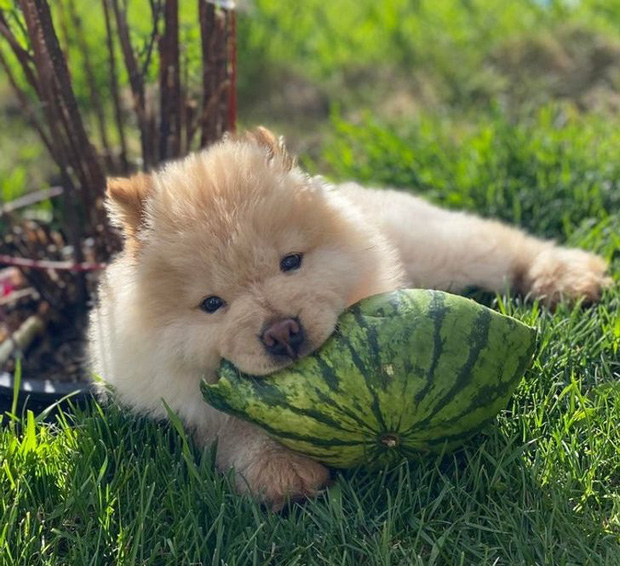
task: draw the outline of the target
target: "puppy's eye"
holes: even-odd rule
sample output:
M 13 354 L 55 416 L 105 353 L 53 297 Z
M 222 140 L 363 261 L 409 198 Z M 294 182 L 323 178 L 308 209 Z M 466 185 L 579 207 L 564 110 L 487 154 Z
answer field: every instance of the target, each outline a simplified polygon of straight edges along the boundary
M 209 296 L 202 301 L 199 306 L 202 310 L 208 313 L 213 313 L 225 305 L 225 301 L 220 298 L 216 296 Z
M 302 263 L 302 259 L 303 255 L 298 253 L 290 254 L 281 259 L 280 267 L 283 272 L 293 271 L 294 270 L 299 269 Z

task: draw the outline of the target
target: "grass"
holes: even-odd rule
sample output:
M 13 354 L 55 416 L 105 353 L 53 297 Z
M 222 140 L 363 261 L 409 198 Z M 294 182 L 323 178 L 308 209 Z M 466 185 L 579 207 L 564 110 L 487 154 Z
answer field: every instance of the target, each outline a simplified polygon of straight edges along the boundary
M 567 239 L 584 223 L 617 224 L 615 216 L 620 210 L 620 166 L 614 156 L 620 140 L 616 123 L 605 118 L 577 113 L 572 105 L 548 105 L 515 121 L 499 110 L 488 114 L 450 117 L 427 114 L 417 120 L 402 121 L 395 126 L 369 118 L 354 124 L 334 116 L 333 133 L 324 146 L 321 157 L 321 166 L 335 178 L 352 178 L 364 183 L 393 186 L 416 191 L 445 206 L 470 210 L 518 224 L 545 237 Z M 610 237 L 607 258 L 618 245 L 618 238 Z
M 455 454 L 374 473 L 351 471 L 338 474 L 333 488 L 314 501 L 294 506 L 284 515 L 272 514 L 234 493 L 230 479 L 213 471 L 213 454 L 200 454 L 178 426 L 135 418 L 114 407 L 91 406 L 48 422 L 35 414 L 3 415 L 0 430 L 0 565 L 164 564 L 505 565 L 620 565 L 620 286 L 614 286 L 596 306 L 585 309 L 561 305 L 554 313 L 519 298 L 474 294 L 478 299 L 539 328 L 539 355 L 498 422 Z M 598 252 L 610 261 L 613 278 L 620 278 L 620 129 L 617 115 L 591 105 L 581 94 L 567 96 L 558 104 L 554 84 L 564 84 L 562 60 L 576 77 L 574 63 L 600 52 L 611 53 L 619 40 L 620 2 L 609 0 L 504 3 L 498 0 L 462 2 L 324 2 L 309 0 L 303 5 L 256 0 L 254 9 L 239 19 L 240 82 L 243 123 L 279 121 L 280 108 L 255 104 L 256 91 L 269 95 L 286 75 L 328 97 L 332 116 L 299 114 L 292 130 L 297 137 L 322 132 L 302 161 L 309 170 L 335 178 L 414 189 L 437 203 L 504 219 L 542 236 Z M 32 135 L 18 125 L 1 135 L 0 188 L 4 199 L 12 198 L 40 181 L 40 152 L 31 149 Z M 414 102 L 404 114 L 391 111 L 390 98 L 404 90 Z M 604 83 L 611 100 L 618 89 L 617 75 L 589 78 L 591 88 Z M 103 27 L 96 17 L 87 21 L 94 42 Z M 498 54 L 510 54 L 510 65 L 502 65 Z M 78 71 L 76 78 L 78 94 L 85 88 Z
M 179 427 L 134 418 L 113 407 L 103 410 L 96 405 L 49 425 L 29 413 L 12 419 L 5 415 L 0 437 L 0 560 L 8 564 L 380 564 L 620 564 L 620 358 L 619 286 L 605 293 L 602 302 L 588 310 L 561 305 L 554 313 L 517 298 L 481 296 L 492 306 L 540 328 L 538 357 L 499 421 L 460 451 L 441 460 L 431 459 L 376 473 L 350 472 L 338 474 L 335 486 L 319 498 L 276 516 L 234 493 L 229 479 L 214 472 L 212 454 L 199 454 Z M 613 132 L 594 147 L 591 137 L 606 126 L 570 113 L 561 120 L 553 119 L 565 110 L 554 108 L 514 126 L 499 116 L 470 123 L 464 132 L 460 124 L 435 128 L 420 123 L 398 128 L 372 121 L 357 126 L 335 119 L 331 138 L 325 145 L 322 162 L 330 166 L 332 175 L 399 185 L 417 184 L 431 198 L 525 224 L 533 231 L 597 251 L 611 260 L 616 278 L 620 272 L 617 166 L 612 158 Z
M 32 414 L 14 425 L 22 430 L 4 429 L 0 438 L 0 451 L 5 455 L 1 471 L 0 544 L 6 563 L 37 564 L 186 564 L 190 563 L 243 564 L 617 564 L 619 555 L 620 501 L 618 486 L 620 436 L 616 424 L 620 415 L 620 389 L 614 386 L 612 352 L 618 345 L 618 327 L 612 315 L 620 302 L 620 294 L 611 292 L 602 305 L 586 313 L 562 308 L 555 316 L 514 300 L 501 308 L 541 328 L 540 355 L 499 424 L 461 452 L 442 461 L 426 461 L 371 475 L 357 471 L 340 475 L 334 488 L 318 500 L 294 507 L 285 517 L 265 512 L 251 502 L 233 494 L 229 480 L 214 473 L 211 456 L 197 454 L 178 428 L 132 418 L 115 409 L 102 412 L 96 406 L 54 426 L 36 422 Z

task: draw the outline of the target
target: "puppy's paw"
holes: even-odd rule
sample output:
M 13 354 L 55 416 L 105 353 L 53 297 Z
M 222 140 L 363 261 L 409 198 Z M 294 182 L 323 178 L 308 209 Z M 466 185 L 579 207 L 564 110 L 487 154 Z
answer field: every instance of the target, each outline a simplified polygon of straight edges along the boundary
M 572 301 L 583 299 L 585 303 L 591 303 L 599 300 L 604 288 L 611 285 L 612 279 L 606 275 L 607 263 L 600 257 L 582 250 L 554 247 L 550 247 L 539 254 L 530 267 L 526 279 L 526 292 L 548 304 L 553 305 L 564 299 Z
M 330 477 L 328 469 L 315 461 L 278 446 L 277 448 L 272 448 L 257 456 L 255 461 L 250 464 L 242 473 L 238 474 L 238 488 L 242 491 L 249 492 L 270 507 L 275 511 L 280 511 L 288 500 L 299 500 L 314 496 L 328 485 Z

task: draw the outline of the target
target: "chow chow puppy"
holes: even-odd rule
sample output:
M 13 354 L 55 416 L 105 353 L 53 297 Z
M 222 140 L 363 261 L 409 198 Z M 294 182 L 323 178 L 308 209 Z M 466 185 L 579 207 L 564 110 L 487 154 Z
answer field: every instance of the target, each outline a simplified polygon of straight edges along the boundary
M 441 209 L 411 195 L 390 190 L 365 189 L 353 183 L 335 186 L 301 171 L 279 140 L 263 127 L 241 136 L 230 137 L 203 151 L 166 165 L 156 173 L 109 179 L 107 193 L 110 216 L 125 234 L 125 250 L 110 264 L 101 282 L 98 306 L 93 310 L 90 325 L 90 354 L 93 371 L 111 384 L 123 405 L 158 418 L 166 418 L 163 400 L 178 414 L 202 446 L 217 440 L 217 465 L 222 471 L 233 467 L 238 488 L 277 508 L 287 499 L 312 495 L 325 485 L 330 475 L 323 465 L 284 448 L 254 426 L 218 412 L 203 401 L 199 388 L 201 379 L 216 380 L 215 371 L 223 357 L 245 372 L 266 376 L 319 348 L 334 330 L 338 316 L 348 306 L 365 297 L 403 287 L 427 287 L 457 292 L 471 285 L 498 292 L 508 287 L 552 303 L 563 297 L 596 300 L 607 283 L 604 260 L 582 250 L 562 248 L 495 221 Z

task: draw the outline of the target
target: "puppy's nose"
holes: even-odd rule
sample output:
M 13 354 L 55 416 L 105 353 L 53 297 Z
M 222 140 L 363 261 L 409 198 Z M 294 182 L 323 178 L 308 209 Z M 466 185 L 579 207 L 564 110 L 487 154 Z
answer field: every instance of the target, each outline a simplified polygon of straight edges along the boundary
M 303 329 L 300 323 L 296 320 L 292 318 L 279 320 L 269 325 L 260 337 L 261 341 L 268 353 L 275 355 L 285 355 L 295 360 L 298 356 L 298 351 L 304 340 Z

